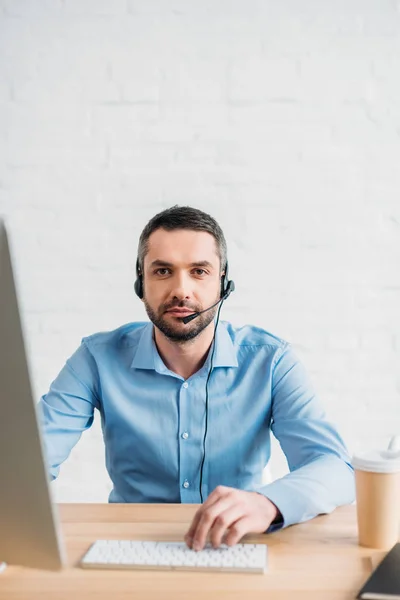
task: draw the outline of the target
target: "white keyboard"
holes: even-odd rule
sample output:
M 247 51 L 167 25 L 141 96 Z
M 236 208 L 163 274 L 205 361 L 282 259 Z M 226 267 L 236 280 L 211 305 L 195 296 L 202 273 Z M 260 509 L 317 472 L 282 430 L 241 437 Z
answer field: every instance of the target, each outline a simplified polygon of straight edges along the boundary
M 165 542 L 126 540 L 98 540 L 91 547 L 81 561 L 81 566 L 85 568 L 112 569 L 167 569 L 236 572 L 265 573 L 267 564 L 267 547 L 263 544 L 237 544 L 230 547 L 222 545 L 217 550 L 208 545 L 202 550 L 197 552 L 188 548 L 184 542 Z

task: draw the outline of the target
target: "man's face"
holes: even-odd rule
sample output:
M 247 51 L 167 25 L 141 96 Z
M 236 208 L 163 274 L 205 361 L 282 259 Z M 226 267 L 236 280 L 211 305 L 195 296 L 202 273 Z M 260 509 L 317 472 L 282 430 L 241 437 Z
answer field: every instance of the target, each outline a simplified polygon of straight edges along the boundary
M 148 252 L 144 259 L 143 277 L 144 289 L 144 302 L 148 316 L 155 326 L 170 339 L 177 342 L 183 342 L 193 339 L 211 323 L 216 313 L 217 307 L 206 312 L 187 324 L 183 324 L 182 317 L 205 309 L 217 302 L 220 296 L 220 261 L 217 251 L 215 238 L 207 232 L 181 229 L 170 231 L 159 229 L 152 233 L 148 241 Z

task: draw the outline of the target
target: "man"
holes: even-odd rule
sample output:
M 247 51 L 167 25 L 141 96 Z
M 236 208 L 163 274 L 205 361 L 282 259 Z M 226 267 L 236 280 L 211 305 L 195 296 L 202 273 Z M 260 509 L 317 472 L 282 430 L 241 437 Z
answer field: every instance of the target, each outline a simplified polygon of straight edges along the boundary
M 286 342 L 256 327 L 246 326 L 238 329 L 215 318 L 219 303 L 234 287 L 227 277 L 227 253 L 223 232 L 212 217 L 197 209 L 175 206 L 156 215 L 145 227 L 140 238 L 138 251 L 136 293 L 143 301 L 151 323 L 130 323 L 111 332 L 99 333 L 83 339 L 81 345 L 67 363 L 40 402 L 52 478 L 56 478 L 60 466 L 82 434 L 92 423 L 95 407 L 100 411 L 106 451 L 106 465 L 114 487 L 108 499 L 112 502 L 167 502 L 202 503 L 185 536 L 186 544 L 195 549 L 202 549 L 208 538 L 216 548 L 223 542 L 234 545 L 247 533 L 267 532 L 332 511 L 336 506 L 352 502 L 354 498 L 353 473 L 343 441 L 328 421 L 307 379 L 306 373 Z M 279 440 L 288 461 L 290 474 L 267 485 L 262 484 L 262 472 L 270 457 L 270 430 Z M 191 321 L 184 318 L 199 312 Z

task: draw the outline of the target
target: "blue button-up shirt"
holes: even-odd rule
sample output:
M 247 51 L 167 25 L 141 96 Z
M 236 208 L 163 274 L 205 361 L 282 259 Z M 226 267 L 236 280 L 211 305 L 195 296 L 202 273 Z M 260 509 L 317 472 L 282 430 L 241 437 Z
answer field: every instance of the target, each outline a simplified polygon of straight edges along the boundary
M 109 498 L 109 502 L 197 503 L 201 501 L 199 488 L 205 426 L 206 390 L 212 347 L 202 368 L 186 380 L 167 368 L 160 356 L 154 341 L 152 323 L 130 323 L 111 332 L 99 333 L 83 339 L 81 345 L 70 358 L 39 404 L 52 479 L 57 476 L 61 465 L 83 433 L 93 422 L 94 408 L 100 411 L 106 451 L 106 466 L 114 487 Z M 202 491 L 204 499 L 219 485 L 260 492 L 274 502 L 281 512 L 286 526 L 333 510 L 337 506 L 354 500 L 354 478 L 345 446 L 339 434 L 328 420 L 309 382 L 305 371 L 288 343 L 259 328 L 247 326 L 237 329 L 223 320 L 217 326 L 212 372 L 208 385 L 208 422 Z M 270 458 L 270 438 L 271 430 L 279 441 L 287 459 L 290 471 L 285 477 L 268 484 L 263 484 L 262 473 Z

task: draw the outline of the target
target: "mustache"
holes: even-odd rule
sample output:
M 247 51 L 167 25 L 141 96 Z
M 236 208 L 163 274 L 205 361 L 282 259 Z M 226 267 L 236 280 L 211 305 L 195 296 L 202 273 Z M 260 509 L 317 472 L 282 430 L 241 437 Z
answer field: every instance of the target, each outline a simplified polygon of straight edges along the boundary
M 197 312 L 202 309 L 201 308 L 195 307 L 184 301 L 179 301 L 181 302 L 176 302 L 169 305 L 162 305 L 162 308 L 161 306 L 163 312 L 177 308 L 185 308 L 193 312 Z

